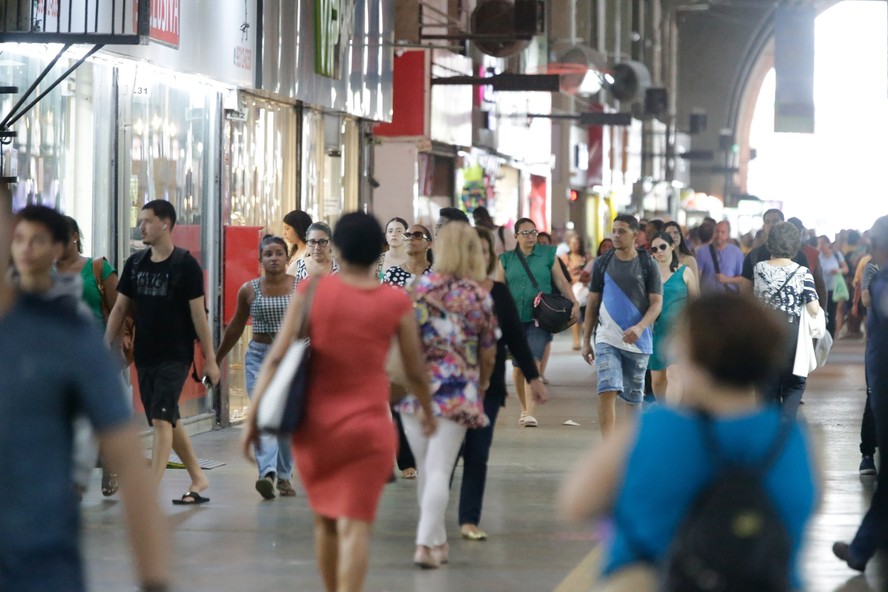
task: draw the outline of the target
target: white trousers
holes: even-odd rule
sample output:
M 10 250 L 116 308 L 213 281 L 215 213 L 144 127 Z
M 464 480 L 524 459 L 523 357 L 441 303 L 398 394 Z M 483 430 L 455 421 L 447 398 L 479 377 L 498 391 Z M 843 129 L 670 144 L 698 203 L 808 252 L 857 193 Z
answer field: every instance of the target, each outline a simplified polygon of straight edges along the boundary
M 466 427 L 450 420 L 438 417 L 436 433 L 430 437 L 424 436 L 419 418 L 411 414 L 402 414 L 404 431 L 416 461 L 418 502 L 420 510 L 420 515 L 417 531 L 416 544 L 432 547 L 442 545 L 447 542 L 445 516 L 450 494 L 449 487 L 450 476 L 466 432 Z

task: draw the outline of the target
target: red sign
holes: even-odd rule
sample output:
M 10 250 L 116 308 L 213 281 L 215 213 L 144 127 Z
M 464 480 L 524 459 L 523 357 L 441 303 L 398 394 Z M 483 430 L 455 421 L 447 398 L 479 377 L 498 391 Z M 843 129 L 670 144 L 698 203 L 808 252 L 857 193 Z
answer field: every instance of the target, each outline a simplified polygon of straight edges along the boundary
M 149 33 L 150 40 L 178 49 L 180 41 L 180 0 L 150 0 Z M 133 0 L 134 18 L 137 13 L 138 5 L 138 0 Z

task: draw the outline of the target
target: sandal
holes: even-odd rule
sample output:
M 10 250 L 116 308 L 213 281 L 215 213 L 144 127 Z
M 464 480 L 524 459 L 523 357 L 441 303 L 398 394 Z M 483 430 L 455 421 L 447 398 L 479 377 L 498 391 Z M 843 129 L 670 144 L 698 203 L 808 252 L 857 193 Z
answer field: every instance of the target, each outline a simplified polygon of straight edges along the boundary
M 295 488 L 291 484 L 290 480 L 277 479 L 277 486 L 278 492 L 281 497 L 293 497 L 297 495 Z
M 118 474 L 103 472 L 102 478 L 101 489 L 103 496 L 108 497 L 112 496 L 118 492 L 119 489 Z
M 270 500 L 275 499 L 274 488 L 274 477 L 270 474 L 257 480 L 255 486 L 256 491 L 266 500 Z
M 415 468 L 407 468 L 401 472 L 401 478 L 408 480 L 413 480 L 417 478 L 417 472 Z

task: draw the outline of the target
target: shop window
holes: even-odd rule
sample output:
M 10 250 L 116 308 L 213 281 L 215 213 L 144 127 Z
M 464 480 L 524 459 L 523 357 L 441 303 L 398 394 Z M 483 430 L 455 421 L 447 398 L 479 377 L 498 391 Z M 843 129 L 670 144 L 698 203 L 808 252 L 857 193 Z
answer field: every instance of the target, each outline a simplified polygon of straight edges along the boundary
M 241 285 L 259 275 L 258 245 L 261 234 L 283 235 L 283 215 L 297 207 L 296 192 L 296 167 L 297 116 L 294 106 L 265 100 L 246 94 L 241 94 L 238 116 L 226 118 L 228 172 L 224 171 L 227 181 L 223 214 L 224 232 L 223 287 L 223 323 L 227 324 L 235 313 L 237 292 Z M 252 327 L 248 324 L 241 338 L 222 363 L 227 366 L 226 379 L 228 397 L 229 419 L 234 422 L 243 419 L 249 407 L 243 367 L 244 354 L 252 336 Z
M 13 188 L 13 206 L 16 210 L 30 204 L 41 204 L 55 208 L 76 219 L 81 230 L 86 254 L 111 255 L 109 207 L 94 207 L 110 203 L 110 181 L 112 177 L 110 152 L 113 133 L 113 119 L 108 116 L 113 98 L 110 92 L 113 69 L 109 66 L 89 61 L 85 63 L 15 122 L 11 129 L 18 134 L 3 150 L 5 175 L 18 175 L 19 181 Z M 43 55 L 32 55 L 26 47 L 19 51 L 3 51 L 0 57 L 0 85 L 19 87 L 19 95 L 0 95 L 0 112 L 5 116 L 24 92 L 39 75 L 49 60 Z M 71 61 L 62 59 L 36 88 L 29 101 L 41 93 L 69 67 Z
M 325 114 L 305 108 L 303 112 L 302 153 L 302 208 L 316 220 L 323 220 L 333 225 L 342 213 L 357 210 L 360 204 L 360 127 L 355 119 L 333 114 Z
M 138 225 L 138 217 L 143 205 L 155 199 L 167 200 L 176 208 L 177 219 L 173 232 L 174 244 L 188 250 L 203 268 L 211 326 L 216 307 L 216 228 L 214 216 L 218 216 L 216 182 L 218 157 L 219 93 L 216 88 L 191 77 L 177 75 L 145 64 L 120 64 L 119 69 L 119 109 L 122 129 L 120 182 L 121 196 L 121 260 L 144 247 Z M 180 401 L 180 411 L 183 417 L 212 411 L 212 397 L 200 383 L 188 379 Z

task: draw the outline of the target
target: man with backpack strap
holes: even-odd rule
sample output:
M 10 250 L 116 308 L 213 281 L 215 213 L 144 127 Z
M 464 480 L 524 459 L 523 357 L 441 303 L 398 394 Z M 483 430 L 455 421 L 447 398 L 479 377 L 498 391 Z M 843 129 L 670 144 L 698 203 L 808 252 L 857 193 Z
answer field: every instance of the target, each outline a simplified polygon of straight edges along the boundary
M 722 221 L 715 225 L 712 240 L 709 244 L 697 249 L 696 256 L 701 282 L 701 292 L 706 293 L 715 293 L 727 291 L 739 291 L 739 287 L 743 280 L 741 276 L 744 258 L 742 251 L 735 245 L 730 242 L 731 227 L 729 221 Z M 701 227 L 701 238 L 702 240 L 704 227 Z M 711 228 L 707 225 L 706 230 Z
M 648 358 L 653 350 L 652 326 L 662 309 L 662 283 L 657 265 L 647 251 L 637 251 L 635 247 L 639 226 L 637 219 L 630 215 L 618 215 L 612 224 L 612 238 L 614 249 L 603 255 L 594 266 L 587 306 L 582 351 L 583 357 L 590 365 L 598 358 L 598 408 L 600 428 L 603 436 L 609 435 L 613 430 L 616 420 L 616 399 L 618 395 L 627 403 L 636 406 L 642 402 Z M 591 344 L 593 331 L 596 336 L 594 351 Z
M 129 257 L 124 265 L 117 288 L 119 295 L 107 322 L 106 341 L 110 341 L 126 317 L 133 316 L 135 320 L 134 360 L 138 376 L 139 389 L 147 418 L 154 431 L 152 458 L 152 471 L 156 484 L 160 482 L 168 461 L 170 450 L 174 449 L 193 480 L 188 490 L 175 504 L 200 504 L 210 500 L 200 494 L 208 488 L 208 481 L 199 465 L 187 432 L 179 420 L 178 400 L 193 365 L 195 339 L 199 341 L 206 361 L 203 372 L 212 384 L 218 383 L 220 374 L 216 361 L 204 301 L 203 273 L 197 261 L 185 250 L 174 246 L 171 234 L 176 221 L 176 211 L 168 201 L 154 200 L 144 205 L 139 215 L 139 226 L 144 242 L 149 248 Z

